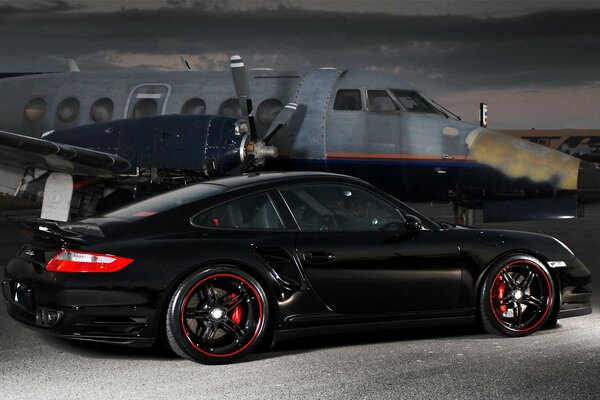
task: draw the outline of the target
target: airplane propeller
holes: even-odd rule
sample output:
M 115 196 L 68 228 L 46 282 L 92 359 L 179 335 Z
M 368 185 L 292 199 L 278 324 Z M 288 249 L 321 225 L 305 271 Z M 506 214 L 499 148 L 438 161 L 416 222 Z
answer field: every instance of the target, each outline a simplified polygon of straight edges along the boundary
M 277 147 L 267 145 L 274 136 L 290 119 L 294 114 L 297 107 L 297 103 L 288 103 L 278 114 L 268 129 L 263 139 L 258 134 L 255 122 L 252 102 L 247 74 L 243 60 L 239 55 L 235 55 L 230 58 L 230 63 L 234 86 L 239 100 L 242 113 L 248 125 L 249 135 L 250 139 L 245 147 L 246 157 L 240 168 L 236 168 L 236 172 L 244 172 L 252 165 L 257 166 L 263 163 L 265 158 L 272 158 L 277 157 Z
M 231 56 L 230 63 L 234 86 L 239 100 L 242 111 L 242 113 L 248 124 L 251 140 L 255 141 L 259 140 L 257 133 L 254 119 L 252 102 L 250 94 L 248 78 L 242 58 L 238 55 Z

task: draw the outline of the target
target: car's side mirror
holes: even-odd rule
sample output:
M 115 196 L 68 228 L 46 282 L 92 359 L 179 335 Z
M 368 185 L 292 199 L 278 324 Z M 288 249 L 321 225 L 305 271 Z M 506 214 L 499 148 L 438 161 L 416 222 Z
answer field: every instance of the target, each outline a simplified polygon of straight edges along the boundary
M 405 224 L 407 232 L 411 232 L 418 231 L 422 230 L 423 226 L 422 221 L 417 217 L 411 214 L 406 214 L 405 217 Z

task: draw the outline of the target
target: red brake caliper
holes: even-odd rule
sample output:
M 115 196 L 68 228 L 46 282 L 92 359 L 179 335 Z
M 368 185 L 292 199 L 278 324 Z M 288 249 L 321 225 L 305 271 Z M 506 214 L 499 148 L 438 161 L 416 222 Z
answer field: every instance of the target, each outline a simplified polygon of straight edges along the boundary
M 241 322 L 242 314 L 242 310 L 240 304 L 233 309 L 233 310 L 231 318 L 234 323 L 238 324 Z M 236 296 L 235 294 L 231 294 L 231 299 L 235 298 Z
M 505 288 L 506 290 L 506 285 L 502 278 L 503 277 L 499 277 L 500 282 L 498 286 L 497 298 L 500 300 L 500 299 L 504 298 Z M 507 310 L 507 306 L 506 305 L 502 305 L 498 307 L 498 311 L 503 314 Z

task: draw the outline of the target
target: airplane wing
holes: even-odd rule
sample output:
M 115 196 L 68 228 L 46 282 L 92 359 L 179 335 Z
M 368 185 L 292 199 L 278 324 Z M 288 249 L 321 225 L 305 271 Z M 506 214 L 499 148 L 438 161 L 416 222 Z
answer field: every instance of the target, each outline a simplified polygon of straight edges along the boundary
M 30 137 L 0 130 L 0 164 L 4 164 L 14 168 L 26 168 L 65 173 L 73 175 L 113 176 L 118 173 L 124 172 L 130 169 L 130 163 L 125 159 L 116 155 L 75 146 L 53 142 L 48 140 Z
M 43 197 L 41 217 L 45 219 L 64 221 L 68 220 L 69 216 L 73 191 L 73 175 L 101 177 L 109 177 L 130 169 L 130 163 L 125 159 L 116 155 L 84 148 L 26 136 L 0 130 L 0 193 L 21 197 L 25 188 L 32 184 L 32 192 L 39 192 L 41 188 L 34 183 L 43 184 Z

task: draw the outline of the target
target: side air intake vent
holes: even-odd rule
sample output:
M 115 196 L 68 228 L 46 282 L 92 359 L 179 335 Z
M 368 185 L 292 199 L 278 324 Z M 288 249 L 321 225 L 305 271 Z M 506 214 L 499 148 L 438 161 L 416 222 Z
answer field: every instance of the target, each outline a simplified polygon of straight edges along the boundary
M 287 285 L 295 287 L 301 286 L 302 279 L 297 266 L 292 257 L 284 250 L 280 248 L 265 247 L 256 248 L 256 251 L 261 257 L 277 274 L 282 282 Z

